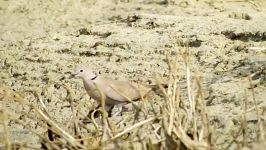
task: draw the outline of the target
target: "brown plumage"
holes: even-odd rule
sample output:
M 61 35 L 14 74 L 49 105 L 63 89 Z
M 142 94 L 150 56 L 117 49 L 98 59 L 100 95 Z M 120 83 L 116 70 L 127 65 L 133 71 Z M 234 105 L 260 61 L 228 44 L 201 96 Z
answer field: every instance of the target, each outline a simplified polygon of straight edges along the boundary
M 90 97 L 99 102 L 101 101 L 101 99 L 100 90 L 104 95 L 104 97 L 106 106 L 113 106 L 119 104 L 127 103 L 131 101 L 139 100 L 152 90 L 153 89 L 134 83 L 132 83 L 128 81 L 121 81 L 108 78 L 103 78 L 105 77 L 98 76 L 92 71 L 91 70 L 84 67 L 77 67 L 74 75 L 78 76 L 79 77 L 83 80 L 83 82 L 85 89 Z

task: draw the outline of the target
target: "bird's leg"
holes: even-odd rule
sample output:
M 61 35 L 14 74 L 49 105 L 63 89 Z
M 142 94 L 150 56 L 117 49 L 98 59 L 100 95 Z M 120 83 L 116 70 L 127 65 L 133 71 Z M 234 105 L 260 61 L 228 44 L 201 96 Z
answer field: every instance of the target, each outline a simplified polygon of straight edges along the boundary
M 92 109 L 91 109 L 87 115 L 88 116 L 82 119 L 84 123 L 90 123 L 92 118 L 91 119 L 93 113 L 93 118 L 97 118 L 101 115 L 100 114 L 99 108 L 102 106 L 98 105 L 94 108 Z
M 118 104 L 116 105 L 118 109 L 117 112 L 114 113 L 113 116 L 116 116 L 122 113 L 123 111 L 123 107 L 124 109 L 123 104 Z
M 82 119 L 83 123 L 90 123 L 92 118 L 92 114 L 93 114 L 93 118 L 98 118 L 101 114 L 101 110 L 100 112 L 101 105 L 99 105 L 101 104 L 97 105 L 94 109 L 90 110 L 86 117 Z M 108 114 L 108 117 L 111 117 L 112 115 L 112 110 L 114 106 L 105 106 L 105 109 Z
M 108 117 L 111 117 L 112 115 L 112 111 L 114 107 L 115 106 L 110 106 L 106 105 L 105 108 L 106 112 L 108 113 Z
M 110 106 L 106 105 L 105 107 L 105 111 L 108 113 L 108 117 L 111 117 L 112 115 L 112 110 L 114 107 L 115 106 Z M 99 110 L 101 106 L 102 105 L 98 105 L 94 110 L 91 111 L 98 110 Z M 100 113 L 100 111 L 97 111 L 95 117 L 99 117 Z

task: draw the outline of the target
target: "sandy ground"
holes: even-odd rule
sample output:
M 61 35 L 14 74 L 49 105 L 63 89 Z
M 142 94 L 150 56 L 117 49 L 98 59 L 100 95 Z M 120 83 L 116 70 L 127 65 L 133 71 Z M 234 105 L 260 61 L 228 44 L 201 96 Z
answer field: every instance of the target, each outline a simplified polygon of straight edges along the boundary
M 65 84 L 70 87 L 75 103 L 76 108 L 86 113 L 94 103 L 85 92 L 81 80 L 77 79 L 67 79 L 77 64 L 85 65 L 102 75 L 117 79 L 127 79 L 141 83 L 154 82 L 154 74 L 160 74 L 164 77 L 168 78 L 168 69 L 165 59 L 165 54 L 180 55 L 177 61 L 179 65 L 180 87 L 185 87 L 185 65 L 179 51 L 184 48 L 185 43 L 188 43 L 189 51 L 191 55 L 191 64 L 192 76 L 201 76 L 204 89 L 205 99 L 216 145 L 221 149 L 225 148 L 234 137 L 231 135 L 238 131 L 240 124 L 239 118 L 243 111 L 243 102 L 246 97 L 249 102 L 248 108 L 253 108 L 252 94 L 247 77 L 253 75 L 252 80 L 255 98 L 260 105 L 266 104 L 266 84 L 265 79 L 266 57 L 266 1 L 262 1 L 206 0 L 157 1 L 149 0 L 113 1 L 102 0 L 86 2 L 82 1 L 66 0 L 60 1 L 0 0 L 0 85 L 24 95 L 29 102 L 38 104 L 31 94 L 25 94 L 25 90 L 35 90 L 41 93 L 47 107 L 56 122 L 66 126 L 71 118 L 69 104 L 65 99 L 66 93 L 63 87 L 53 86 L 57 84 Z M 28 121 L 23 113 L 31 113 L 30 109 L 13 101 L 0 100 L 0 109 L 10 112 L 20 114 L 19 119 L 27 124 L 38 133 L 45 132 L 38 124 Z M 8 125 L 13 141 L 32 143 L 38 146 L 37 137 L 32 135 L 29 131 L 11 121 Z M 248 116 L 248 143 L 256 140 L 256 119 L 252 110 Z M 151 102 L 162 101 L 162 97 L 155 94 L 150 97 Z M 230 148 L 235 149 L 234 143 Z

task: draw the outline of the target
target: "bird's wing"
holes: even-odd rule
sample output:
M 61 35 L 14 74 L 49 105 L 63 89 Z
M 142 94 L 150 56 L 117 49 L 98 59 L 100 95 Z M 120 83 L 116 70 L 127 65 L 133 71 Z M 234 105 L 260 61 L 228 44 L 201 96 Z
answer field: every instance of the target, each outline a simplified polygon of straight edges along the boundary
M 137 88 L 130 84 L 130 82 L 124 81 L 120 81 L 107 78 L 100 78 L 97 84 L 98 86 L 99 84 L 100 88 L 106 96 L 107 97 L 113 100 L 122 102 L 126 102 L 141 98 L 140 97 L 140 94 Z
M 110 79 L 106 79 L 107 87 L 106 96 L 114 100 L 120 101 L 123 102 L 127 102 L 141 98 L 141 95 L 139 90 L 129 82 L 127 81 L 119 81 Z

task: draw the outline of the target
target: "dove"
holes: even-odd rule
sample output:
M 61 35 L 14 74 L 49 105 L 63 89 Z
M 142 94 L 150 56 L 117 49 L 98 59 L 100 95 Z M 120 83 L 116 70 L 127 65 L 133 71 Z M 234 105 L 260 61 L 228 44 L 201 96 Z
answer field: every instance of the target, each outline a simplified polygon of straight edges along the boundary
M 110 78 L 106 78 L 101 76 L 96 75 L 93 71 L 83 66 L 78 66 L 73 74 L 73 75 L 82 79 L 83 81 L 84 87 L 88 95 L 93 99 L 99 102 L 100 103 L 102 98 L 101 95 L 100 91 L 102 92 L 104 96 L 105 104 L 107 111 L 112 107 L 115 105 L 117 105 L 129 103 L 133 101 L 141 99 L 149 93 L 152 89 L 147 87 L 143 85 L 139 85 L 135 83 L 132 83 L 128 81 L 115 80 Z

